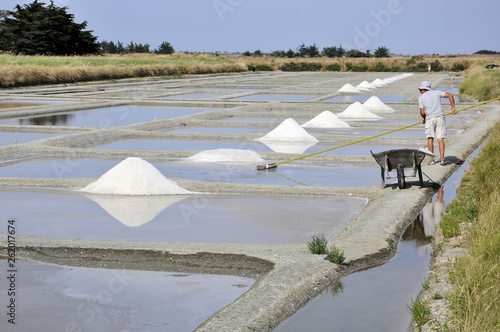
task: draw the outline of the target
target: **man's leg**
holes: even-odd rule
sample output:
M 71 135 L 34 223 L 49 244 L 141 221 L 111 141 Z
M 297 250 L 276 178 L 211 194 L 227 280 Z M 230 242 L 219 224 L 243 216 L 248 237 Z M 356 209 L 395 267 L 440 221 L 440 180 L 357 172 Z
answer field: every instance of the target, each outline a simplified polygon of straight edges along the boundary
M 437 140 L 439 145 L 440 159 L 442 161 L 444 161 L 445 155 L 445 147 L 444 138 L 438 138 Z
M 428 140 L 428 148 L 431 153 L 434 153 L 434 147 L 433 143 L 434 139 L 433 137 L 429 137 L 427 138 Z M 434 162 L 434 158 L 430 158 L 431 163 L 433 160 Z

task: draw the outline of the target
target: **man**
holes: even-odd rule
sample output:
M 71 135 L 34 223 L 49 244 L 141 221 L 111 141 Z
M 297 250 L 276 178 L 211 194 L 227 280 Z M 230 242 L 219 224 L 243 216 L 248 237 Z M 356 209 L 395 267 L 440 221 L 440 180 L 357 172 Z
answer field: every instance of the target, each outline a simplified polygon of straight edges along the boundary
M 420 114 L 423 119 L 422 123 L 425 124 L 425 133 L 428 140 L 428 148 L 431 153 L 434 153 L 434 138 L 436 138 L 438 142 L 440 155 L 440 163 L 443 167 L 446 165 L 445 158 L 445 145 L 444 140 L 446 136 L 446 126 L 444 113 L 441 104 L 441 98 L 448 98 L 450 102 L 452 114 L 456 114 L 455 101 L 453 95 L 442 91 L 431 90 L 431 83 L 427 81 L 423 81 L 418 89 L 419 89 L 421 94 L 418 99 L 420 110 Z M 431 166 L 437 162 L 432 157 L 429 162 Z

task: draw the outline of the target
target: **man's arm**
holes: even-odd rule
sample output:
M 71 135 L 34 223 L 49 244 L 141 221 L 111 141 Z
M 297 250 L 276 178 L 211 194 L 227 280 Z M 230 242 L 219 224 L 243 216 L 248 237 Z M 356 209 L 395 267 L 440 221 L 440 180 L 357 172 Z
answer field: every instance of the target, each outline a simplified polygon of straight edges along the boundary
M 447 93 L 446 92 L 444 97 L 449 99 L 451 107 L 452 114 L 456 114 L 455 102 L 453 94 Z
M 426 114 L 425 115 L 425 110 L 424 108 L 420 108 L 420 115 L 421 115 L 423 119 L 422 123 L 425 124 Z

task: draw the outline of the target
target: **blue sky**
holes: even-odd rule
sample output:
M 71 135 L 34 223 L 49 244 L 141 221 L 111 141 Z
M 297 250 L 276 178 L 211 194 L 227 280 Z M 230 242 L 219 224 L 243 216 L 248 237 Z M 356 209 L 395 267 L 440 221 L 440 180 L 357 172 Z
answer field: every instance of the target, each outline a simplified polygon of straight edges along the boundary
M 53 0 L 57 6 L 67 6 L 77 22 L 88 21 L 88 30 L 92 30 L 99 40 L 147 43 L 154 49 L 166 40 L 178 51 L 222 51 L 239 52 L 260 50 L 266 52 L 295 49 L 302 43 L 308 46 L 314 43 L 320 48 L 343 45 L 345 49 L 373 50 L 380 46 L 387 46 L 393 54 L 469 54 L 482 49 L 500 51 L 500 1 L 494 0 L 345 0 L 178 0 Z M 11 10 L 18 4 L 30 3 L 34 1 L 1 0 L 0 8 Z

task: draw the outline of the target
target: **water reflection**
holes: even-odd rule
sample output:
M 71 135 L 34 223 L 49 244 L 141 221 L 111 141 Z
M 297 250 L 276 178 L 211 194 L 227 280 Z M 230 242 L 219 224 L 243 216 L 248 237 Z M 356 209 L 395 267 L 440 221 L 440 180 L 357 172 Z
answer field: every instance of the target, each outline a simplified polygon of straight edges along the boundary
M 295 314 L 277 327 L 274 331 L 377 331 L 406 331 L 411 318 L 406 306 L 421 288 L 421 284 L 426 278 L 428 271 L 429 256 L 432 249 L 430 238 L 426 237 L 423 224 L 420 218 L 416 218 L 414 222 L 406 229 L 398 245 L 398 254 L 388 262 L 383 265 L 349 275 L 341 280 L 334 283 Z
M 433 198 L 432 196 L 424 207 L 421 213 L 421 217 L 424 228 L 424 232 L 427 237 L 433 237 L 435 230 L 441 219 L 441 217 L 445 209 L 443 201 L 444 193 L 444 189 L 442 186 L 438 191 L 435 202 L 433 202 Z
M 168 207 L 186 198 L 186 195 L 134 196 L 86 194 L 87 197 L 98 204 L 102 208 L 111 216 L 123 224 L 130 227 L 137 227 L 145 224 L 157 217 L 160 213 Z
M 72 114 L 64 114 L 60 115 L 55 115 L 35 117 L 22 119 L 19 119 L 19 125 L 37 125 L 42 126 L 51 125 L 55 126 L 56 125 L 67 125 L 68 121 L 72 119 L 75 116 Z

